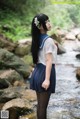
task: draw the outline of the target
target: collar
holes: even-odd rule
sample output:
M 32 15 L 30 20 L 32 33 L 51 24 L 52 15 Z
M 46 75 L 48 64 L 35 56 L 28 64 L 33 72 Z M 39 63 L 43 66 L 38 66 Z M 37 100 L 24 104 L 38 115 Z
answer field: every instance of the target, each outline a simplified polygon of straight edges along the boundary
M 40 41 L 39 48 L 42 49 L 46 40 L 48 40 L 46 39 L 50 37 L 46 34 L 41 34 L 40 37 Z

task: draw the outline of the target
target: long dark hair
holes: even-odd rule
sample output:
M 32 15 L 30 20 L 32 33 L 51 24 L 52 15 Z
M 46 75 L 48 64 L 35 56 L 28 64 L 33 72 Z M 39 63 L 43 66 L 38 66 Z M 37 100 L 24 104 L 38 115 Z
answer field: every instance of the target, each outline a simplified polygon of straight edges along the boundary
M 39 14 L 35 16 L 32 21 L 31 32 L 32 38 L 31 51 L 34 65 L 35 64 L 37 64 L 38 60 L 39 44 L 39 42 L 40 34 L 41 34 L 39 28 L 41 24 L 46 32 L 47 30 L 45 22 L 46 21 L 49 19 L 47 15 L 43 14 Z M 35 17 L 37 19 L 38 23 L 35 23 Z

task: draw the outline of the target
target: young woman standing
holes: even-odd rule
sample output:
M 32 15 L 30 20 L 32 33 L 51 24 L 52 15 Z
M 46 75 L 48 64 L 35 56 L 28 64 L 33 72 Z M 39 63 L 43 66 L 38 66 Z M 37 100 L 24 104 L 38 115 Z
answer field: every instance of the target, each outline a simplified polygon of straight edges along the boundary
M 36 91 L 38 104 L 37 105 L 37 119 L 47 119 L 47 108 L 51 93 L 55 93 L 56 79 L 55 65 L 56 61 L 57 52 L 57 48 L 54 42 L 54 40 L 47 35 L 47 31 L 50 31 L 51 30 L 51 26 L 48 16 L 44 14 L 39 14 L 35 16 L 32 21 L 32 25 L 31 29 L 32 39 L 31 51 L 33 60 L 33 63 L 36 65 L 33 72 L 32 73 L 30 84 L 30 88 Z

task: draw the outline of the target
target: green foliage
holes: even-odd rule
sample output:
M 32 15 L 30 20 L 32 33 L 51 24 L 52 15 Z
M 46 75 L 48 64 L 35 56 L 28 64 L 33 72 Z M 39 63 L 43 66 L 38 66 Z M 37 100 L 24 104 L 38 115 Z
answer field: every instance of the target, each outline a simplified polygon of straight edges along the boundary
M 7 8 L 5 12 L 5 10 L 0 10 L 0 14 L 1 18 L 0 23 L 0 32 L 4 34 L 9 38 L 14 40 L 14 41 L 19 39 L 24 38 L 30 35 L 30 20 L 33 18 L 29 17 L 27 20 L 27 17 L 26 17 L 22 15 L 22 16 L 19 14 L 12 11 L 8 9 Z
M 51 0 L 49 1 L 53 4 L 80 4 L 80 1 L 78 0 Z
M 44 13 L 48 15 L 52 24 L 52 31 L 49 33 L 52 34 L 54 32 L 56 32 L 56 28 L 59 27 L 60 28 L 67 29 L 71 28 L 74 24 L 71 18 L 70 19 L 70 15 L 66 7 L 66 5 L 62 6 L 64 5 L 50 5 L 47 7 L 45 7 L 43 11 L 44 11 Z
M 30 30 L 31 26 L 31 22 L 34 15 L 40 12 L 41 6 L 44 7 L 45 3 L 45 0 L 42 1 L 38 0 L 22 0 L 24 1 L 20 0 L 8 0 L 7 2 L 4 0 L 2 1 L 0 1 L 1 5 L 0 3 L 0 7 L 2 5 L 4 9 L 0 9 L 0 32 L 4 34 L 9 38 L 15 41 L 16 40 L 17 40 L 31 36 L 30 35 L 31 29 Z M 5 5 L 6 7 L 3 6 Z M 13 11 L 14 10 L 16 11 Z
M 56 32 L 56 28 L 59 27 L 65 29 L 69 29 L 75 26 L 80 26 L 80 5 L 72 4 L 71 3 L 76 2 L 77 4 L 78 0 L 8 0 L 6 3 L 6 0 L 2 0 L 1 2 L 0 0 L 0 6 L 2 6 L 2 9 L 0 9 L 0 32 L 9 38 L 15 41 L 24 38 L 28 37 L 32 34 L 30 34 L 31 30 L 31 23 L 32 19 L 36 14 L 41 12 L 47 14 L 49 17 L 51 21 L 53 28 L 51 32 Z M 58 4 L 56 3 L 58 2 L 69 3 L 70 1 L 70 6 L 69 4 Z M 55 2 L 56 4 L 52 4 Z

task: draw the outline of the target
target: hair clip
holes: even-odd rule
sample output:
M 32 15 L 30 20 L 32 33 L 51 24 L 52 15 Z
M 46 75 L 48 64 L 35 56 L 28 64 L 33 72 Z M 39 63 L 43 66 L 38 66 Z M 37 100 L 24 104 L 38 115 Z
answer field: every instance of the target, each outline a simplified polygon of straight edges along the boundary
M 35 17 L 34 22 L 37 27 L 39 26 L 39 22 L 37 18 L 38 17 Z

